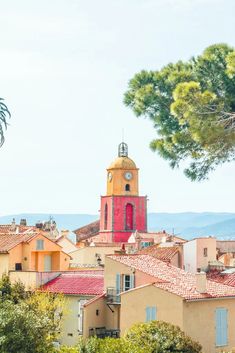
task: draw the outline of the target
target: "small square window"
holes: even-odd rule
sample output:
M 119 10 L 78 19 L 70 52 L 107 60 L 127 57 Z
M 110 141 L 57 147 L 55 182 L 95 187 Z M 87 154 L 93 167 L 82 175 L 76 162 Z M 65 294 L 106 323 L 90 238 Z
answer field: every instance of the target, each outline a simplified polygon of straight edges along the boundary
M 36 244 L 36 250 L 44 250 L 44 240 L 42 239 L 37 239 Z

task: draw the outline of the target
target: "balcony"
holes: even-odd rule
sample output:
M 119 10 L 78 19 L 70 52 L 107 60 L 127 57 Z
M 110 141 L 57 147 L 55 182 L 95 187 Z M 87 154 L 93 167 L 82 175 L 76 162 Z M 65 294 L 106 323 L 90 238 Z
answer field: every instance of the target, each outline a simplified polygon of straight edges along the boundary
M 121 291 L 117 291 L 116 288 L 112 287 L 108 287 L 106 291 L 106 298 L 107 304 L 119 304 L 121 303 L 120 292 Z
M 89 337 L 94 336 L 95 336 L 99 338 L 111 337 L 112 338 L 119 338 L 120 336 L 120 330 L 118 329 L 108 329 L 105 327 L 94 327 L 89 329 Z

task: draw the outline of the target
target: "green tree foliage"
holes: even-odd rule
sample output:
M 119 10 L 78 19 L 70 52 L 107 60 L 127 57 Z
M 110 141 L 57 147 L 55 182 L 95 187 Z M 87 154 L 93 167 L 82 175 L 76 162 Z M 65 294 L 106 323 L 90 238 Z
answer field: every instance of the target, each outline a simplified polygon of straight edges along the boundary
M 177 353 L 201 353 L 201 345 L 195 342 L 177 327 L 165 322 L 155 321 L 147 323 L 140 323 L 135 325 L 126 333 L 125 337 L 117 339 L 111 338 L 100 339 L 95 337 L 92 337 L 86 340 L 81 338 L 76 348 L 62 347 L 59 353 Z
M 58 335 L 58 330 L 60 326 L 61 312 L 63 305 L 63 298 L 60 296 L 53 296 L 48 293 L 35 292 L 30 294 L 25 291 L 23 285 L 20 283 L 11 284 L 7 276 L 4 276 L 0 282 L 0 353 L 50 353 L 54 352 L 53 341 L 55 341 Z
M 159 71 L 142 71 L 138 73 L 130 80 L 128 90 L 124 96 L 124 103 L 133 110 L 136 115 L 148 117 L 152 121 L 158 137 L 152 141 L 150 145 L 151 149 L 158 152 L 164 158 L 168 160 L 172 168 L 179 166 L 183 160 L 190 164 L 185 170 L 186 176 L 193 180 L 201 180 L 207 178 L 210 171 L 215 169 L 218 165 L 235 159 L 235 50 L 225 44 L 211 45 L 199 56 L 191 59 L 187 62 L 180 61 L 175 64 L 170 63 Z
M 178 327 L 165 322 L 157 321 L 152 321 L 148 323 L 139 323 L 133 326 L 127 333 L 125 337 L 127 341 L 132 343 L 136 346 L 140 346 L 144 348 L 145 352 L 152 353 L 200 353 L 202 348 L 199 343 L 195 342 L 188 336 Z
M 1 97 L 0 99 L 0 147 L 2 146 L 5 140 L 4 135 L 4 127 L 6 130 L 8 123 L 7 124 L 8 117 L 9 119 L 11 115 L 5 103 L 3 103 L 3 99 Z

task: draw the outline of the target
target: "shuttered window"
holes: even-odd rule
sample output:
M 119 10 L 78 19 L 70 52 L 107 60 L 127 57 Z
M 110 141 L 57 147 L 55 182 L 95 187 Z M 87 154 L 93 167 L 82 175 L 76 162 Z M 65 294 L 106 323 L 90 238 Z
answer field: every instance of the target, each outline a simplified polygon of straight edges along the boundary
M 36 242 L 36 250 L 44 250 L 44 240 L 42 239 L 37 239 Z
M 146 307 L 145 312 L 146 310 L 146 320 L 144 321 L 148 322 L 154 320 L 158 319 L 157 318 L 157 308 L 155 307 Z
M 228 313 L 227 309 L 223 308 L 217 308 L 215 312 L 216 328 L 216 346 L 226 346 L 228 343 Z

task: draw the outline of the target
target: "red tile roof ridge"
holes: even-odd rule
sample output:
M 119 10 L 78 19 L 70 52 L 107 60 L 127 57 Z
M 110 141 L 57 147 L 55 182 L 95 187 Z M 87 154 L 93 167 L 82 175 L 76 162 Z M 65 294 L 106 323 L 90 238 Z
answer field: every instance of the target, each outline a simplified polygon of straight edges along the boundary
M 76 277 L 74 278 L 80 277 L 84 277 L 88 278 L 99 277 L 103 278 L 104 276 L 103 274 L 99 273 L 98 274 L 92 273 L 91 274 L 87 273 L 61 273 L 60 276 L 63 277 Z

